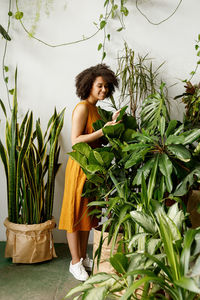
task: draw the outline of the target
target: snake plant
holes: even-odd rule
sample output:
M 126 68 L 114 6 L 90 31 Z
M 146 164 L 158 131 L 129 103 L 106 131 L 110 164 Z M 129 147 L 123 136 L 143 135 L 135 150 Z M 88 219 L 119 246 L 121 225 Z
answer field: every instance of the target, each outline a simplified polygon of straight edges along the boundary
M 0 139 L 0 156 L 4 166 L 7 183 L 8 217 L 9 221 L 14 223 L 33 224 L 37 224 L 43 222 L 52 218 L 54 193 L 55 177 L 60 165 L 58 161 L 59 157 L 60 148 L 58 144 L 58 138 L 63 126 L 64 118 L 64 110 L 58 114 L 56 110 L 50 119 L 45 133 L 43 134 L 41 129 L 40 120 L 36 120 L 36 128 L 33 130 L 33 112 L 27 112 L 20 125 L 18 122 L 17 111 L 17 70 L 15 76 L 15 86 L 12 111 L 10 121 L 7 116 L 5 108 L 1 103 L 6 119 L 5 146 Z

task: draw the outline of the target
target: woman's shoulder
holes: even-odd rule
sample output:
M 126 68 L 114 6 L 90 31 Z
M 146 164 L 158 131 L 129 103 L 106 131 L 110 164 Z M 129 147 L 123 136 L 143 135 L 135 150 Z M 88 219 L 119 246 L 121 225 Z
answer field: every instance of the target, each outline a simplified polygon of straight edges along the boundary
M 87 113 L 88 111 L 88 103 L 87 102 L 83 100 L 84 101 L 80 101 L 75 107 L 73 111 L 74 114 L 75 111 L 78 112 L 76 111 L 81 112 Z

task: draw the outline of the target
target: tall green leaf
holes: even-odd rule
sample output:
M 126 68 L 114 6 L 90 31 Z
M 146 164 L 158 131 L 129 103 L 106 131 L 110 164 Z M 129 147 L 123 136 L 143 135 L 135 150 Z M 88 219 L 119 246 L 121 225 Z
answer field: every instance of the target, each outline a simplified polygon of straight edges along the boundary
M 159 156 L 159 168 L 161 172 L 164 176 L 166 184 L 167 189 L 169 193 L 172 191 L 173 185 L 171 177 L 172 172 L 173 168 L 173 166 L 168 156 L 164 153 Z
M 153 192 L 156 182 L 156 178 L 158 165 L 159 158 L 159 155 L 160 154 L 156 155 L 154 163 L 150 176 L 147 190 L 148 200 L 149 202 L 152 198 Z

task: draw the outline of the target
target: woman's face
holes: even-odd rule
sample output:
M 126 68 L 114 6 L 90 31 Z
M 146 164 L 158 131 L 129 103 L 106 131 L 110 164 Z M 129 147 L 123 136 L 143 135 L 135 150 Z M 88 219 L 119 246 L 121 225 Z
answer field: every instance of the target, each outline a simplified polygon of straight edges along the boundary
M 90 92 L 90 97 L 92 97 L 94 101 L 103 100 L 105 99 L 107 95 L 109 90 L 108 85 L 106 81 L 104 81 L 103 77 L 99 76 L 98 76 L 93 83 L 92 88 Z

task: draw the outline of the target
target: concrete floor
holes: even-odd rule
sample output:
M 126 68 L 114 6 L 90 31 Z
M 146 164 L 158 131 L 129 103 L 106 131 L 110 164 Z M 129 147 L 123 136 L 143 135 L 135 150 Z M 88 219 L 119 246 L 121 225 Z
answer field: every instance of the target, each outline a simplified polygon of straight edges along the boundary
M 70 261 L 70 256 L 67 244 L 55 244 L 56 253 L 58 257 L 50 261 L 36 264 L 13 264 L 11 260 L 4 257 L 5 242 L 0 242 L 0 300 L 62 300 L 69 290 L 81 283 L 74 278 L 68 270 Z M 92 254 L 92 245 L 90 245 L 88 250 L 90 257 Z

